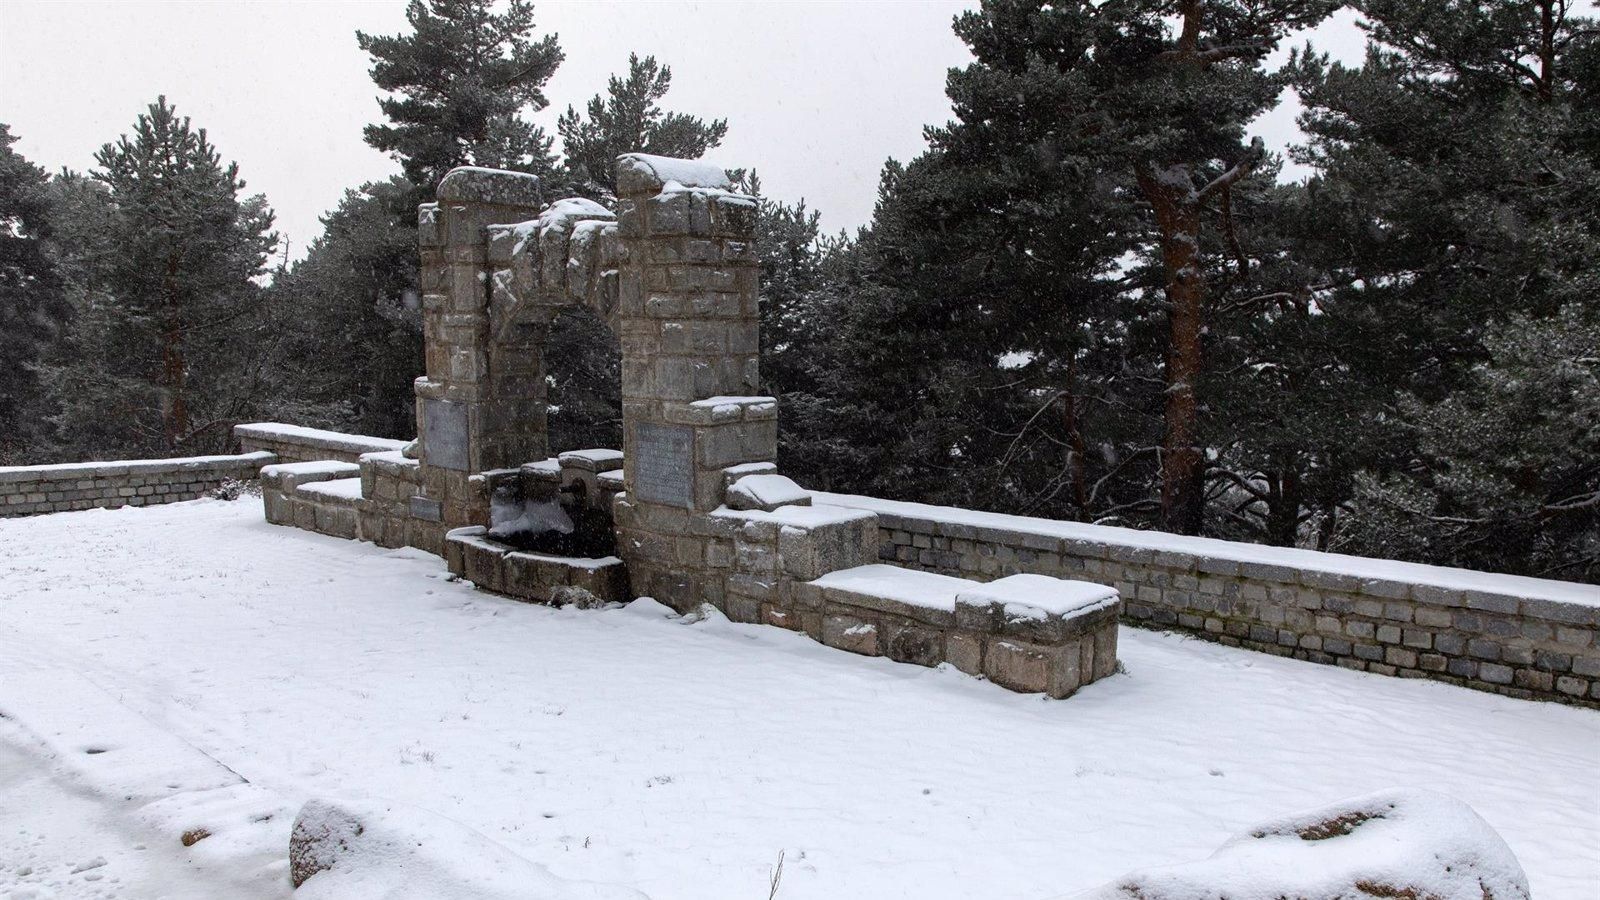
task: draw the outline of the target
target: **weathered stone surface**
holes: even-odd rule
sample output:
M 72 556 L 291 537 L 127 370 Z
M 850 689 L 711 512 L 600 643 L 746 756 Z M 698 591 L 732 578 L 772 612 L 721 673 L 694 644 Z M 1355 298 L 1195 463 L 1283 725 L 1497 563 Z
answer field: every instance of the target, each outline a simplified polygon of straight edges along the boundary
M 438 184 L 436 195 L 441 202 L 466 202 L 536 208 L 542 204 L 540 184 L 537 176 L 525 173 L 477 167 L 464 166 L 451 169 Z
M 879 648 L 879 629 L 875 623 L 853 616 L 833 614 L 824 616 L 822 620 L 822 642 L 828 646 L 862 655 L 875 656 L 882 654 Z
M 1012 690 L 1030 693 L 1041 692 L 1058 699 L 1068 696 L 1078 689 L 1080 681 L 1078 648 L 1076 644 L 1049 647 L 1011 639 L 997 638 L 989 640 L 984 655 L 984 674 L 993 681 Z

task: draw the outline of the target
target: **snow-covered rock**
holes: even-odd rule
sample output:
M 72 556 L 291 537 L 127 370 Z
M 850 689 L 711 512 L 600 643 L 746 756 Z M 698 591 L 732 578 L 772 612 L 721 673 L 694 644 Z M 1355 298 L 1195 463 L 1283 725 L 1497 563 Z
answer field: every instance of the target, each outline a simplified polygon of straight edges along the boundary
M 726 502 L 732 509 L 741 511 L 758 510 L 770 512 L 782 506 L 795 504 L 809 506 L 811 502 L 810 493 L 788 477 L 776 474 L 751 474 L 737 479 L 728 489 Z
M 1258 824 L 1224 843 L 1210 858 L 1198 862 L 1135 872 L 1104 886 L 1078 895 L 1077 900 L 1356 900 L 1528 900 L 1531 894 L 1523 868 L 1501 837 L 1466 804 L 1442 794 L 1416 790 L 1393 790 L 1370 794 Z
M 446 897 L 461 900 L 645 900 L 644 894 L 625 888 L 564 880 L 455 820 L 396 804 L 355 806 L 314 799 L 303 806 L 294 824 L 290 841 L 290 876 L 298 897 L 349 900 L 420 900 Z

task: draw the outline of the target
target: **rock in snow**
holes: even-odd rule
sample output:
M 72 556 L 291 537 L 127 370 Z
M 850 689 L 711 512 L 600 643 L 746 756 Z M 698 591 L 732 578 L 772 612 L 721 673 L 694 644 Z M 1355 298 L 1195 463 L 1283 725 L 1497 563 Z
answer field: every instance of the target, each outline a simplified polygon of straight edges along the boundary
M 1530 900 L 1528 881 L 1520 864 L 1500 836 L 1466 804 L 1436 792 L 1393 790 L 1362 796 L 1261 824 L 1227 841 L 1208 860 L 1135 872 L 1102 887 L 1079 895 L 1077 900 L 1347 900 Z
M 439 898 L 465 900 L 647 900 L 644 894 L 625 888 L 564 880 L 468 827 L 447 818 L 397 804 L 355 806 L 314 799 L 302 807 L 293 826 L 289 849 L 291 881 L 299 898 L 339 900 L 419 900 Z

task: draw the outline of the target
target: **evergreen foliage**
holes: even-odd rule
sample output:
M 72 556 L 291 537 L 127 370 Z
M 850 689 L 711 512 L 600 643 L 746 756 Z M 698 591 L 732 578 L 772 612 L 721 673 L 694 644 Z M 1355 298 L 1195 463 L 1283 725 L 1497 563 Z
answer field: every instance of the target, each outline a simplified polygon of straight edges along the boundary
M 60 408 L 54 419 L 64 443 L 125 455 L 167 455 L 227 445 L 230 426 L 254 403 L 253 379 L 265 361 L 248 335 L 260 312 L 260 288 L 256 282 L 277 239 L 264 197 L 240 197 L 245 186 L 234 163 L 224 164 L 202 129 L 196 129 L 162 97 L 138 118 L 132 133 L 100 149 L 93 178 L 107 188 L 103 193 L 68 187 L 87 207 L 104 202 L 89 218 L 106 229 L 102 239 L 88 238 L 97 252 L 79 260 L 87 283 L 75 295 L 83 305 L 66 342 L 73 349 L 49 370 L 51 390 Z
M 707 122 L 691 115 L 665 111 L 658 105 L 670 89 L 672 75 L 670 67 L 659 64 L 653 56 L 642 58 L 630 53 L 628 77 L 611 76 L 605 96 L 595 95 L 586 105 L 586 117 L 570 106 L 559 118 L 558 127 L 575 190 L 583 196 L 607 202 L 615 199 L 615 160 L 622 153 L 641 152 L 674 158 L 697 159 L 720 144 L 727 132 L 726 120 L 718 119 Z
M 48 436 L 38 399 L 39 381 L 36 368 L 68 312 L 61 279 L 47 247 L 52 236 L 53 202 L 46 173 L 11 148 L 16 141 L 6 124 L 0 123 L 0 355 L 7 363 L 0 367 L 0 465 L 20 459 L 29 447 L 42 443 Z
M 406 10 L 411 33 L 389 37 L 357 32 L 359 48 L 373 56 L 371 75 L 376 86 L 392 95 L 378 100 L 389 123 L 368 125 L 364 132 L 368 144 L 397 158 L 407 179 L 429 198 L 443 175 L 456 166 L 468 164 L 525 171 L 548 177 L 554 170 L 552 139 L 521 116 L 547 107 L 544 86 L 564 58 L 555 35 L 534 39 L 533 5 L 527 0 L 510 0 L 503 12 L 495 12 L 493 0 L 411 0 Z
M 872 224 L 853 237 L 822 235 L 817 211 L 767 195 L 752 171 L 743 186 L 759 200 L 763 390 L 781 396 L 781 466 L 807 487 L 1600 583 L 1600 174 L 1600 27 L 1565 0 L 1357 0 L 1370 43 L 1361 65 L 1339 65 L 1306 45 L 1276 69 L 1266 63 L 1276 46 L 1336 7 L 1330 0 L 1131 0 L 1115 3 L 988 0 L 953 23 L 975 59 L 946 77 L 953 120 L 926 130 L 927 152 L 884 165 Z M 233 421 L 266 417 L 403 439 L 414 433 L 412 380 L 421 373 L 415 210 L 449 168 L 468 163 L 537 173 L 547 194 L 614 201 L 616 155 L 634 151 L 694 159 L 723 142 L 728 123 L 664 109 L 672 70 L 638 54 L 593 98 L 558 117 L 565 157 L 528 117 L 550 105 L 543 89 L 564 57 L 555 36 L 537 36 L 528 0 L 412 0 L 404 35 L 360 35 L 387 122 L 367 127 L 367 142 L 398 159 L 405 175 L 347 192 L 302 262 L 268 272 L 272 215 L 198 130 L 162 99 L 98 156 L 97 172 L 47 175 L 16 153 L 0 124 L 0 407 L 0 463 L 220 451 Z M 621 445 L 618 339 L 582 307 L 558 318 L 547 353 L 552 450 Z M 1315 174 L 1290 184 L 1249 128 L 1294 89 L 1306 142 L 1289 152 Z

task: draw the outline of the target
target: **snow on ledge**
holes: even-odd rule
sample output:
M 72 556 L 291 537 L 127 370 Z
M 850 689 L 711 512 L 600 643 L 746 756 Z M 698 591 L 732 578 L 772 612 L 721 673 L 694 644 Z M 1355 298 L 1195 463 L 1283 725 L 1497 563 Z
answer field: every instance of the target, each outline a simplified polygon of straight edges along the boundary
M 238 455 L 220 455 L 156 459 L 93 461 L 32 466 L 0 466 L 0 482 L 48 480 L 74 476 L 116 475 L 146 473 L 174 472 L 212 467 L 258 468 L 276 458 L 273 453 L 266 451 L 256 451 Z
M 707 188 L 721 190 L 731 189 L 734 185 L 722 167 L 704 161 L 679 159 L 640 153 L 630 153 L 619 156 L 617 166 L 617 177 L 620 193 L 637 193 L 658 192 L 673 182 L 684 188 Z
M 259 422 L 237 425 L 234 429 L 234 436 L 242 441 L 258 440 L 309 446 L 325 449 L 332 449 L 354 453 L 360 453 L 402 450 L 408 442 L 403 440 L 374 437 L 272 422 Z
M 1051 617 L 1070 618 L 1113 607 L 1119 602 L 1119 595 L 1115 589 L 1091 582 L 1061 579 L 1055 577 L 1024 573 L 1008 576 L 991 582 L 975 585 L 960 592 L 957 597 L 957 603 L 972 606 L 1000 605 L 1009 620 L 1031 619 L 1040 620 Z
M 1069 522 L 843 494 L 813 491 L 812 498 L 818 504 L 867 510 L 900 519 L 1040 536 L 1048 538 L 1176 554 L 1346 577 L 1362 581 L 1390 581 L 1450 590 L 1470 591 L 1600 608 L 1600 586 L 1339 554 L 1295 548 L 1276 547 L 1134 529 Z M 1291 571 L 1282 580 L 1294 581 Z

